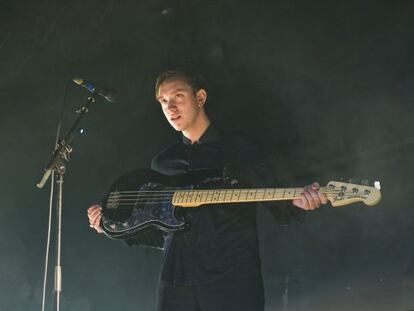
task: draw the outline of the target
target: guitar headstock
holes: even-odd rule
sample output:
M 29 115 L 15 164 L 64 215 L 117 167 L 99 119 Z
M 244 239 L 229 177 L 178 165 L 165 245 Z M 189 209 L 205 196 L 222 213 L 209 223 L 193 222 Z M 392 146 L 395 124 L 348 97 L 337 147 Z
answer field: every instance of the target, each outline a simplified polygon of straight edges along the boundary
M 380 201 L 382 196 L 380 190 L 380 184 L 378 181 L 374 183 L 374 186 L 366 185 L 366 181 L 362 184 L 349 183 L 334 181 L 330 181 L 326 187 L 326 194 L 328 199 L 331 203 L 333 207 L 341 206 L 357 202 L 364 202 L 366 205 L 371 206 L 376 205 Z

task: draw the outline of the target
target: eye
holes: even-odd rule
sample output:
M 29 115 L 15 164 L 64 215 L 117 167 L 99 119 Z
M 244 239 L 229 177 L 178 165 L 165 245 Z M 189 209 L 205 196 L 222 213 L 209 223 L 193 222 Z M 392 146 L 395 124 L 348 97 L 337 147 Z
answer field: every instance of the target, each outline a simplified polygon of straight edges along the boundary
M 177 98 L 179 98 L 183 97 L 183 94 L 182 93 L 179 93 L 175 94 L 176 99 Z

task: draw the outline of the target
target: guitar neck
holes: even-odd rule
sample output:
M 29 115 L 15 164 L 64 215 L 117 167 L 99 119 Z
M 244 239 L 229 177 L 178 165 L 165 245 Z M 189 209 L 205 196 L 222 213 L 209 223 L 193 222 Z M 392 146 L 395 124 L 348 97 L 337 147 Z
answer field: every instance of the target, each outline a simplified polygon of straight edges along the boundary
M 183 190 L 175 191 L 172 201 L 173 205 L 184 207 L 197 207 L 201 205 L 210 204 L 232 203 L 253 202 L 272 201 L 291 200 L 300 198 L 304 188 L 254 188 L 252 189 L 223 189 L 201 190 Z M 322 188 L 318 191 L 324 192 L 328 189 Z

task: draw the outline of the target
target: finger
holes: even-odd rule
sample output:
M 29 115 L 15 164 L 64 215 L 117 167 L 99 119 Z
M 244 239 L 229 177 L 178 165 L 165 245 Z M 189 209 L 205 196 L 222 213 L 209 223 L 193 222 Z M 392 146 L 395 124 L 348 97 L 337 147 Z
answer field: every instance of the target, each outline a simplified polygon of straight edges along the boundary
M 99 205 L 94 205 L 90 207 L 89 207 L 87 211 L 88 214 L 90 214 L 96 211 L 97 210 L 102 210 L 102 207 Z
M 95 227 L 95 229 L 98 233 L 102 233 L 103 232 L 103 228 L 102 227 L 100 221 L 95 225 L 94 229 Z
M 96 211 L 97 210 L 101 210 L 102 208 L 101 206 L 97 205 L 92 205 L 92 206 L 88 208 L 87 213 L 90 214 Z
M 90 219 L 89 224 L 89 226 L 93 228 L 95 227 L 97 223 L 99 224 L 100 219 L 98 215 L 97 217 L 96 217 L 92 219 Z
M 312 190 L 317 191 L 318 198 L 321 203 L 321 204 L 325 204 L 329 201 L 328 200 L 326 196 L 326 195 L 318 191 L 320 188 L 320 184 L 318 182 L 314 182 L 313 184 L 312 182 L 311 188 Z
M 328 200 L 325 194 L 319 192 L 317 193 L 322 204 L 327 204 L 328 202 Z
M 101 230 L 101 228 L 100 221 L 96 221 L 98 222 L 93 223 L 92 228 L 93 228 L 97 231 Z
M 301 208 L 305 210 L 310 210 L 309 202 L 308 201 L 304 192 L 303 194 L 302 192 L 301 197 Z
M 89 214 L 89 215 L 93 217 L 94 216 L 102 213 L 102 210 L 101 209 L 97 209 L 93 211 Z
M 320 184 L 317 182 L 315 182 L 311 184 L 310 187 L 312 190 L 317 191 L 320 189 Z
M 88 214 L 89 213 L 95 210 L 98 206 L 96 205 L 91 205 L 87 210 Z
M 93 217 L 89 217 L 89 222 L 92 226 L 95 222 L 96 220 L 96 217 L 100 216 L 98 215 L 97 215 Z
M 306 200 L 307 201 L 309 210 L 311 210 L 315 209 L 315 204 L 314 200 L 312 196 L 309 192 L 310 191 L 306 191 L 305 193 L 304 191 L 304 195 Z
M 309 191 L 309 192 L 313 199 L 315 206 L 315 208 L 319 208 L 321 204 L 321 201 L 318 195 L 318 192 L 314 191 Z
M 93 219 L 97 216 L 102 214 L 101 210 L 99 209 L 96 210 L 92 212 L 92 213 L 88 215 L 89 219 Z
M 91 219 L 90 223 L 94 226 L 96 226 L 97 223 L 98 225 L 101 219 L 101 215 L 97 215 Z
M 94 219 L 94 224 L 99 224 L 102 217 L 102 215 L 98 214 L 100 215 L 97 215 Z

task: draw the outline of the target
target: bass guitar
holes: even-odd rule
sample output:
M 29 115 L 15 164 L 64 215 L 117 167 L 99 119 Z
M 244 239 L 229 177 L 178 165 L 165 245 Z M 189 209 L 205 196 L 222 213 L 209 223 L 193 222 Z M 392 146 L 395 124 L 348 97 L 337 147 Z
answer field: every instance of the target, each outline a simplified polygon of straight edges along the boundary
M 289 200 L 300 198 L 303 188 L 255 188 L 247 189 L 233 188 L 217 189 L 217 184 L 231 186 L 237 184 L 237 181 L 231 180 L 224 181 L 220 175 L 207 171 L 177 176 L 166 176 L 148 169 L 139 169 L 123 175 L 114 182 L 102 203 L 103 210 L 102 225 L 104 232 L 108 237 L 116 239 L 125 239 L 154 228 L 168 232 L 174 232 L 186 228 L 186 222 L 184 218 L 179 216 L 178 211 L 187 208 L 201 208 L 205 205 L 214 204 L 226 204 L 248 202 L 255 202 Z M 330 181 L 325 187 L 321 187 L 319 191 L 325 194 L 333 207 L 346 205 L 357 202 L 363 202 L 370 207 L 376 204 L 381 200 L 380 185 L 378 181 L 372 186 L 334 181 Z M 214 178 L 210 176 L 219 176 Z

